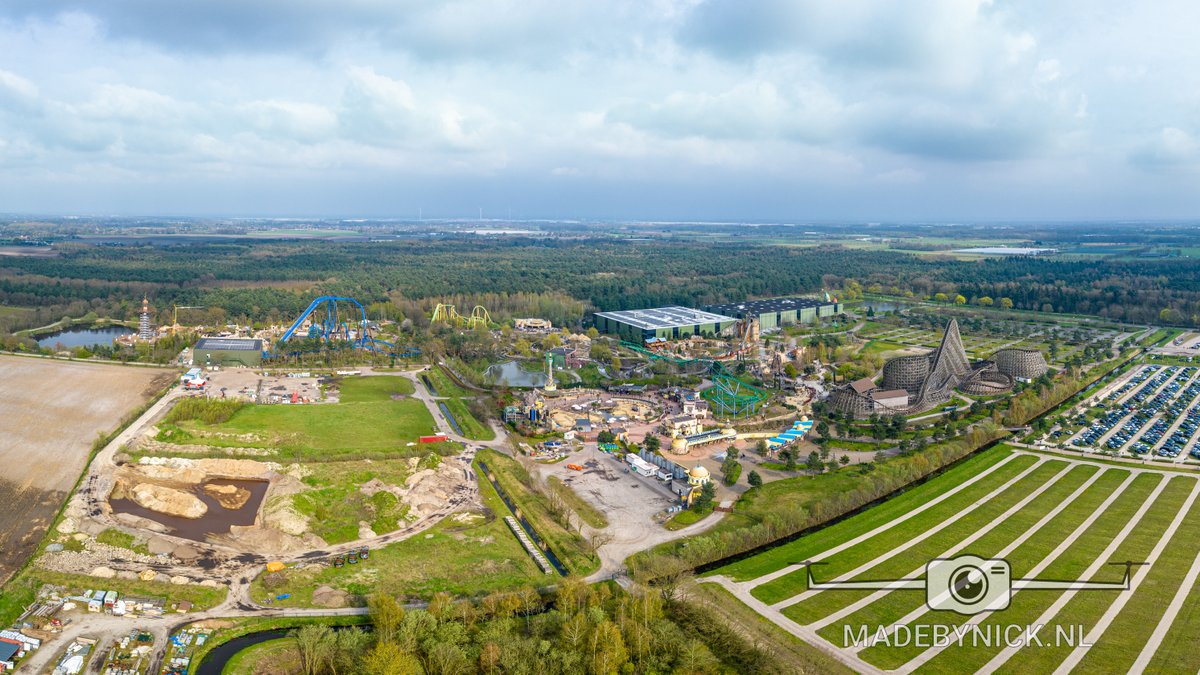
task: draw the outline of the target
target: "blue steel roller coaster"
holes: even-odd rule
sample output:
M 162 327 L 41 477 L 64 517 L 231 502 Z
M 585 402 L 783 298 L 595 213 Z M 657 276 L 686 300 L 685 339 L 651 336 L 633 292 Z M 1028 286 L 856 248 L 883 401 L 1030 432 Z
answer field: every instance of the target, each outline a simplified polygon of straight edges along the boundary
M 304 337 L 320 339 L 328 347 L 339 344 L 383 354 L 407 358 L 420 355 L 420 349 L 411 346 L 399 348 L 392 343 L 374 338 L 370 334 L 366 311 L 362 304 L 354 298 L 338 296 L 320 296 L 313 301 L 288 328 L 276 345 L 281 352 L 286 342 L 295 337 L 305 321 L 309 320 L 309 328 Z M 343 319 L 339 312 L 340 302 L 350 316 Z

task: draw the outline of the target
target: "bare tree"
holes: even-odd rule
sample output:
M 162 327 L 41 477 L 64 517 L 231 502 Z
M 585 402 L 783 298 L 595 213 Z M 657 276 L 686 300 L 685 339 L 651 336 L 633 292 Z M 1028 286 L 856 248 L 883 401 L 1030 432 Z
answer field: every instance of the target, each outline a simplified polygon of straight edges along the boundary
M 325 672 L 331 656 L 335 649 L 336 638 L 331 628 L 323 624 L 311 624 L 302 627 L 295 634 L 297 649 L 300 655 L 302 668 L 304 675 L 321 675 Z

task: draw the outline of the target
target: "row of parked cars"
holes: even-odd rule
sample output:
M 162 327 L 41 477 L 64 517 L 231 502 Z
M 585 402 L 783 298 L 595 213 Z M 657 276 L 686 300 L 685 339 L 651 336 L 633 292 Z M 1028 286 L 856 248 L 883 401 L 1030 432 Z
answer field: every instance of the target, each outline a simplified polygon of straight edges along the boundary
M 1139 396 L 1155 390 L 1169 379 L 1172 374 L 1160 366 L 1151 365 L 1143 367 L 1131 377 L 1128 381 L 1105 397 L 1104 401 L 1096 405 L 1100 408 L 1106 408 L 1115 403 L 1123 396 L 1135 387 L 1142 385 L 1135 396 Z M 1096 447 L 1102 437 L 1120 421 L 1132 412 L 1133 406 L 1129 401 L 1111 409 L 1102 417 L 1096 420 L 1078 436 L 1071 443 L 1078 447 Z M 1082 423 L 1086 421 L 1083 417 L 1076 421 Z
M 1200 392 L 1200 384 L 1194 384 L 1172 403 L 1179 391 L 1197 370 L 1191 367 L 1170 366 L 1166 367 L 1150 365 L 1142 368 L 1127 382 L 1108 395 L 1098 407 L 1104 408 L 1113 404 L 1130 391 L 1136 389 L 1134 394 L 1095 421 L 1071 442 L 1077 447 L 1096 447 L 1102 438 L 1119 424 L 1121 425 L 1103 444 L 1110 451 L 1121 451 L 1134 439 L 1139 439 L 1128 449 L 1135 454 L 1146 454 L 1159 443 L 1173 422 Z M 1175 434 L 1163 445 L 1173 457 L 1183 450 L 1182 446 L 1175 448 Z M 1172 413 L 1167 418 L 1157 417 L 1165 407 Z M 1147 424 L 1152 425 L 1142 433 Z
M 1180 419 L 1179 425 L 1155 452 L 1156 456 L 1167 458 L 1175 458 L 1184 452 L 1190 439 L 1200 427 L 1200 404 L 1192 405 L 1200 395 L 1200 377 L 1194 382 L 1189 385 L 1168 407 L 1162 418 L 1169 423 Z M 1193 442 L 1190 455 L 1200 459 L 1200 451 Z
M 1133 398 L 1138 404 L 1129 420 L 1109 440 L 1106 445 L 1109 449 L 1120 450 L 1130 443 L 1132 439 L 1139 438 L 1131 450 L 1134 454 L 1144 454 L 1157 444 L 1170 425 L 1166 420 L 1158 418 L 1158 414 L 1180 390 L 1193 373 L 1192 369 L 1185 369 L 1164 385 L 1147 402 L 1141 391 Z M 1142 434 L 1142 429 L 1154 419 L 1154 424 Z

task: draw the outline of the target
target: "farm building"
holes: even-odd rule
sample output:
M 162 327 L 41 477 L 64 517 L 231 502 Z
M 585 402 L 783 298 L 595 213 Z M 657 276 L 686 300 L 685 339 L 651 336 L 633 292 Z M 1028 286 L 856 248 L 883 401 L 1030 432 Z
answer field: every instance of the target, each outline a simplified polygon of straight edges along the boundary
M 260 365 L 262 360 L 263 344 L 261 339 L 237 338 L 222 338 L 206 337 L 199 340 L 192 351 L 192 365 L 201 366 L 225 366 L 238 365 L 254 367 Z
M 730 329 L 737 322 L 734 318 L 710 312 L 675 306 L 651 309 L 598 312 L 593 316 L 594 325 L 600 332 L 619 336 L 625 340 L 641 344 L 654 338 L 671 340 L 696 335 L 719 335 Z
M 737 303 L 706 305 L 703 310 L 740 319 L 758 319 L 760 329 L 768 329 L 790 324 L 815 322 L 819 318 L 831 317 L 843 311 L 842 304 L 834 300 L 824 300 L 802 297 L 788 297 L 762 300 L 753 300 Z

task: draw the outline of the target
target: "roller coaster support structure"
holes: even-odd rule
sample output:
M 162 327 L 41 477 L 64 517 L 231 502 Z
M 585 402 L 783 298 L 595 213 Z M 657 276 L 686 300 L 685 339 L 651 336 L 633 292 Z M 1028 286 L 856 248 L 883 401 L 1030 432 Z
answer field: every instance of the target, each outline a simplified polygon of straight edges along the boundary
M 366 311 L 362 304 L 354 298 L 335 296 L 321 296 L 312 301 L 308 307 L 290 326 L 279 341 L 280 346 L 295 336 L 306 320 L 310 323 L 306 336 L 320 339 L 328 345 L 335 340 L 339 339 L 356 348 L 407 358 L 420 355 L 420 350 L 414 347 L 405 347 L 400 350 L 391 343 L 376 339 L 368 334 L 368 325 Z M 350 316 L 343 318 L 339 316 L 338 303 L 350 306 L 348 312 Z M 354 337 L 351 339 L 351 326 L 354 326 Z
M 714 386 L 707 398 L 713 406 L 714 413 L 731 417 L 737 417 L 751 414 L 756 410 L 759 404 L 769 398 L 769 393 L 740 380 L 727 370 L 722 362 L 714 359 L 684 359 L 651 351 L 633 343 L 622 341 L 621 345 L 654 359 L 666 361 L 676 365 L 685 366 L 698 363 L 706 365 L 709 370 Z

